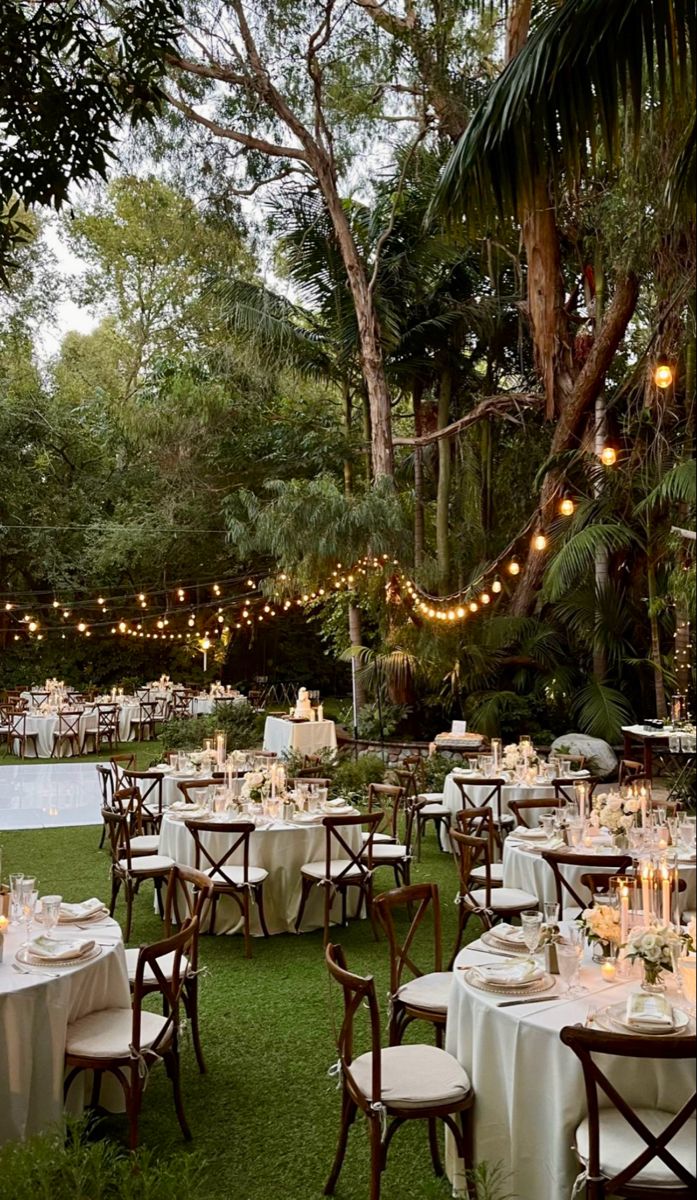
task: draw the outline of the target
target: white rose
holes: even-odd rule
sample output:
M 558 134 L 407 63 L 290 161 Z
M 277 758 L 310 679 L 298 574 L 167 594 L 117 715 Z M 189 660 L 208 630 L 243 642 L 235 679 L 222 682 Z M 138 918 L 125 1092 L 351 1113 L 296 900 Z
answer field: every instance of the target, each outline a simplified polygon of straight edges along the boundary
M 613 795 L 609 796 L 607 802 L 607 806 L 611 811 L 616 812 L 620 811 L 622 808 L 622 800 L 620 796 L 614 793 Z
M 641 802 L 639 798 L 631 797 L 624 801 L 624 808 L 626 813 L 635 813 L 641 809 Z

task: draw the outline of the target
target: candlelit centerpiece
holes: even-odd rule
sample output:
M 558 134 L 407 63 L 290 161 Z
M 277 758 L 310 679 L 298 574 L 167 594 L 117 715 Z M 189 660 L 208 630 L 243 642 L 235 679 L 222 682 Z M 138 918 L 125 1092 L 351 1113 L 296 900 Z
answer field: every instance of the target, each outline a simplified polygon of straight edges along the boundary
M 587 909 L 582 912 L 580 919 L 587 940 L 593 947 L 593 958 L 598 962 L 612 957 L 620 944 L 621 938 L 620 912 L 618 908 L 609 904 L 600 904 Z
M 626 947 L 626 956 L 632 963 L 638 960 L 643 968 L 642 990 L 652 993 L 659 993 L 665 991 L 664 972 L 673 972 L 673 966 L 687 942 L 687 935 L 668 925 L 653 924 L 648 926 L 638 926 L 630 933 Z
M 604 829 L 608 831 L 618 845 L 626 845 L 627 832 L 635 823 L 637 813 L 641 810 L 642 804 L 641 797 L 632 793 L 624 797 L 615 792 L 604 792 L 594 795 L 592 802 L 592 809 L 589 820 L 590 827 L 597 830 Z

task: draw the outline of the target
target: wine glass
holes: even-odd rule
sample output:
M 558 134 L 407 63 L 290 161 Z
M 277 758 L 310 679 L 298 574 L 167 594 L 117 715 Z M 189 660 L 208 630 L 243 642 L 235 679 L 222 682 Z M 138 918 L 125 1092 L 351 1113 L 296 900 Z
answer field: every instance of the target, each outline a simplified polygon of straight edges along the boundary
M 19 924 L 21 919 L 21 887 L 24 877 L 23 873 L 12 873 L 9 877 L 10 883 L 11 923 L 13 925 Z
M 51 931 L 55 928 L 59 921 L 62 898 L 60 895 L 50 895 L 42 897 L 41 902 L 41 921 L 47 932 L 47 936 L 51 938 Z
M 26 923 L 27 937 L 27 943 L 31 940 L 32 927 L 38 895 L 37 883 L 36 879 L 24 877 L 21 886 L 21 900 L 22 914 Z
M 540 942 L 542 930 L 543 915 L 535 910 L 521 913 L 521 924 L 525 943 L 528 950 L 533 957 L 538 947 Z
M 554 925 L 558 924 L 560 917 L 560 904 L 556 901 L 545 901 L 543 904 L 544 921 L 546 925 Z
M 576 970 L 570 984 L 570 995 L 575 996 L 585 993 L 588 989 L 581 983 L 578 977 L 584 950 L 585 941 L 583 928 L 577 922 L 573 921 L 568 924 L 566 931 L 566 943 L 574 952 L 576 959 Z
M 558 968 L 564 995 L 573 995 L 572 984 L 579 968 L 579 958 L 576 947 L 568 943 L 564 944 L 559 943 L 556 947 Z

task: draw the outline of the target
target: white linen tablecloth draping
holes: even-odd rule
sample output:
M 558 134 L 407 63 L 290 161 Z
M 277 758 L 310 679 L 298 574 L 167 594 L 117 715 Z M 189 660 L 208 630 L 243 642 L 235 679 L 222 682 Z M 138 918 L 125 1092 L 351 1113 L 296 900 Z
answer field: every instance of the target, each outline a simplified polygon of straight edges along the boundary
M 325 828 L 321 825 L 301 826 L 275 820 L 270 827 L 256 831 L 251 835 L 249 865 L 263 868 L 269 872 L 263 891 L 266 922 L 270 933 L 293 932 L 301 896 L 301 867 L 306 862 L 323 861 L 325 856 Z M 169 855 L 178 863 L 195 866 L 195 843 L 183 822 L 165 814 L 162 822 L 158 853 Z M 233 900 L 223 897 L 218 902 L 215 930 L 218 934 L 239 932 L 241 928 L 240 910 Z M 315 886 L 307 903 L 303 919 L 302 932 L 323 926 L 323 888 Z M 208 835 L 211 855 L 222 857 L 232 835 L 212 833 Z M 354 852 L 360 848 L 361 830 L 359 825 L 345 829 L 343 836 Z M 261 936 L 256 907 L 251 908 L 251 931 L 254 936 Z M 230 865 L 242 865 L 242 854 L 238 851 L 229 859 Z M 359 890 L 355 889 L 356 904 L 349 892 L 351 916 L 355 914 Z M 333 919 L 340 920 L 340 901 L 335 903 L 332 912 Z
M 582 1072 L 578 1058 L 558 1038 L 563 1027 L 584 1022 L 589 1010 L 597 1010 L 621 1001 L 639 985 L 639 971 L 631 982 L 605 983 L 596 965 L 583 965 L 580 980 L 590 991 L 577 998 L 498 1009 L 497 1005 L 504 997 L 468 987 L 459 965 L 480 965 L 503 960 L 465 948 L 457 958 L 450 995 L 445 1046 L 469 1073 L 475 1095 L 474 1118 L 475 1160 L 501 1165 L 506 1177 L 506 1187 L 520 1200 L 568 1200 L 580 1169 L 572 1148 L 575 1129 L 587 1114 Z M 610 1079 L 633 1104 L 676 1112 L 694 1089 L 694 1065 L 687 1062 L 662 1062 L 655 1060 L 615 1059 L 608 1071 Z M 461 1162 L 455 1155 L 451 1137 L 446 1140 L 448 1174 L 456 1187 L 464 1188 Z
M 552 902 L 556 899 L 553 872 L 536 850 L 518 845 L 510 837 L 505 839 L 503 850 L 504 887 L 521 889 L 537 896 L 541 902 L 548 901 Z M 679 861 L 679 876 L 686 880 L 687 890 L 679 895 L 679 911 L 694 911 L 697 904 L 697 866 L 695 862 Z M 580 896 L 585 896 L 590 903 L 590 893 L 580 885 L 580 876 L 593 869 L 587 866 L 564 866 L 561 871 L 569 880 L 570 884 Z M 596 855 L 598 872 L 603 870 L 603 854 L 599 851 Z M 607 853 L 614 854 L 620 853 L 613 847 L 608 847 Z M 567 893 L 564 903 L 573 904 L 572 898 Z M 584 849 L 582 853 L 587 854 L 588 850 Z
M 336 750 L 337 744 L 335 724 L 332 720 L 300 722 L 296 723 L 282 718 L 268 716 L 265 722 L 263 748 L 268 751 L 274 751 L 280 756 L 291 753 L 314 754 L 323 749 Z
M 73 968 L 56 968 L 57 978 L 36 974 L 19 974 L 12 969 L 16 951 L 25 941 L 25 930 L 10 928 L 4 939 L 4 956 L 0 971 L 0 1143 L 27 1137 L 47 1129 L 59 1122 L 63 1112 L 64 1057 L 67 1025 L 81 1017 L 107 1007 L 130 1008 L 130 991 L 124 950 L 117 922 L 108 921 L 93 932 L 79 931 L 80 938 L 98 938 L 108 929 L 113 945 L 103 946 L 98 958 Z M 69 1107 L 74 1112 L 80 1110 L 84 1101 L 84 1079 L 75 1081 L 69 1097 Z M 54 935 L 72 940 L 76 933 L 60 926 Z
M 59 718 L 57 714 L 27 713 L 24 729 L 27 734 L 37 733 L 36 743 L 38 752 L 38 757 L 47 758 L 51 756 L 53 749 L 53 734 L 58 730 Z M 97 726 L 97 711 L 87 709 L 81 714 L 79 722 L 80 744 L 84 742 L 85 735 L 90 732 L 96 732 Z M 60 748 L 61 757 L 71 757 L 73 753 L 72 744 L 62 740 Z M 33 742 L 25 742 L 26 757 L 35 757 Z M 19 744 L 16 740 L 13 745 L 13 752 L 19 754 Z

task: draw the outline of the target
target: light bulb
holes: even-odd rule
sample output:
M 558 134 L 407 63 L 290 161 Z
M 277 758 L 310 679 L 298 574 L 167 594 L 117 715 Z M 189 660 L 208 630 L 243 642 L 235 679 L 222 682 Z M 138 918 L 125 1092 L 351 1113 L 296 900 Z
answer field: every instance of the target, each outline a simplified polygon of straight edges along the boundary
M 654 381 L 657 387 L 664 390 L 671 386 L 673 379 L 673 369 L 669 363 L 664 361 L 656 364 L 654 371 Z
M 188 623 L 189 627 L 193 627 L 195 624 L 195 618 L 191 616 L 188 620 Z
M 602 448 L 600 455 L 600 459 L 602 464 L 609 467 L 615 465 L 617 458 L 617 452 L 615 448 L 609 445 Z
M 119 622 L 118 628 L 121 633 L 125 632 L 127 627 L 125 622 L 121 621 L 122 622 Z
M 469 605 L 469 610 L 473 613 L 477 611 L 478 609 L 478 605 L 475 601 L 471 601 Z
M 456 614 L 459 620 L 465 617 L 465 612 L 464 608 L 460 607 L 456 610 Z
M 450 622 L 455 620 L 455 611 L 453 610 L 449 610 L 447 614 L 447 618 Z
M 520 572 L 520 565 L 517 560 L 513 559 L 508 565 L 508 569 L 509 573 L 513 576 L 517 576 Z
M 54 600 L 52 606 L 55 609 L 59 607 L 59 602 L 56 600 Z
M 537 533 L 532 540 L 532 546 L 535 551 L 544 551 L 547 546 L 547 539 L 545 535 L 541 533 Z
M 35 632 L 37 628 L 37 623 L 34 621 L 30 621 L 28 625 L 28 628 L 30 632 Z
M 86 626 L 84 622 L 79 622 L 77 627 L 79 632 L 85 632 L 86 630 Z
M 480 597 L 480 604 L 486 605 L 490 603 L 490 596 L 487 592 L 483 592 Z
M 497 576 L 492 583 L 492 592 L 499 594 L 502 590 L 502 584 L 499 578 Z
M 561 499 L 559 506 L 559 511 L 562 516 L 568 517 L 574 514 L 575 508 L 574 500 L 570 497 L 566 496 Z
M 161 619 L 157 621 L 157 628 L 159 629 L 163 629 L 164 627 L 164 623 Z

